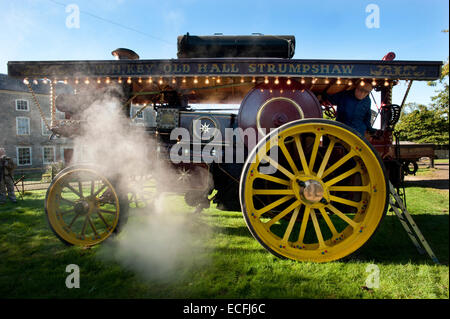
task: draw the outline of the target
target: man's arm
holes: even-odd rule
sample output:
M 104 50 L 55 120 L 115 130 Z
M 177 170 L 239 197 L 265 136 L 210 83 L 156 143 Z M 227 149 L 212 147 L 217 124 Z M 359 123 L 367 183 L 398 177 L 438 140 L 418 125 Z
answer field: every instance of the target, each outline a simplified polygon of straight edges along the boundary
M 328 94 L 325 91 L 321 93 L 321 100 L 330 102 L 331 104 L 339 106 L 340 105 L 342 100 L 343 94 L 345 91 L 330 95 Z
M 365 115 L 364 119 L 364 123 L 366 127 L 366 131 L 370 134 L 373 134 L 378 131 L 372 127 L 371 120 L 371 102 L 369 98 L 368 103 L 368 109 Z

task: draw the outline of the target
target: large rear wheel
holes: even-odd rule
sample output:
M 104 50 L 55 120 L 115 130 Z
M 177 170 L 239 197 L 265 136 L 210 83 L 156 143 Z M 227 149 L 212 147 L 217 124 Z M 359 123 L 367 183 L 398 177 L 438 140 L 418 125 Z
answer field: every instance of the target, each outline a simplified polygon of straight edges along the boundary
M 354 130 L 338 122 L 321 119 L 308 119 L 287 123 L 271 133 L 261 140 L 249 156 L 243 170 L 240 182 L 240 199 L 242 211 L 248 227 L 253 236 L 268 250 L 275 255 L 301 261 L 327 262 L 340 259 L 356 251 L 373 235 L 386 211 L 388 203 L 388 184 L 382 161 L 372 146 Z

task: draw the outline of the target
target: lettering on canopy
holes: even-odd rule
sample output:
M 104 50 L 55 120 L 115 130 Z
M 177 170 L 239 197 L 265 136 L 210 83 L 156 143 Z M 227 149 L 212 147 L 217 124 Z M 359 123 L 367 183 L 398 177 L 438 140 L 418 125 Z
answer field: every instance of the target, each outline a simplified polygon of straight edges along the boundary
M 10 76 L 23 77 L 73 77 L 92 76 L 109 77 L 166 76 L 281 76 L 311 76 L 336 78 L 341 77 L 355 77 L 378 78 L 431 80 L 439 77 L 442 62 L 432 62 L 390 61 L 331 61 L 289 60 L 284 62 L 274 61 L 238 61 L 234 60 L 210 61 L 197 61 L 175 60 L 144 60 L 122 61 L 66 61 L 44 62 L 8 62 L 8 72 Z

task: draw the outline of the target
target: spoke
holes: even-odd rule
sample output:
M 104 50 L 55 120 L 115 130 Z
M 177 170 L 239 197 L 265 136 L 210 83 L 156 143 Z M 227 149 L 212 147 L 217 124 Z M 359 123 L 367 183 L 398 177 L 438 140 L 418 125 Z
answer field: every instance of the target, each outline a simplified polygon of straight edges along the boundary
M 88 215 L 87 217 L 88 221 L 96 237 L 98 236 L 98 234 L 94 226 L 92 221 Z
M 70 229 L 71 228 L 73 224 L 80 215 L 81 214 L 76 214 L 72 220 L 68 227 Z
M 61 216 L 63 216 L 69 213 L 75 212 L 74 211 L 74 209 L 70 209 L 66 211 L 60 211 L 56 213 L 59 214 Z
M 301 161 L 301 162 L 304 172 L 306 175 L 310 175 L 311 174 L 308 166 L 301 142 L 299 137 L 298 135 L 294 137 L 294 138 L 297 148 Z
M 346 222 L 355 229 L 359 225 L 353 221 L 353 220 L 348 217 L 347 216 L 332 205 L 331 204 L 327 206 L 330 210 L 343 220 Z
M 325 245 L 318 221 L 316 215 L 315 211 L 313 208 L 311 211 L 311 218 L 313 222 L 314 227 L 319 243 L 319 249 L 325 246 Z
M 325 168 L 327 164 L 332 151 L 334 147 L 336 141 L 333 139 L 332 138 L 328 147 L 319 169 L 317 175 L 318 178 L 322 178 Z
M 88 218 L 87 220 L 88 216 L 86 216 L 82 229 L 81 234 L 83 237 L 86 229 Z
M 317 156 L 319 144 L 320 144 L 320 140 L 323 135 L 324 134 L 317 134 L 315 138 L 315 140 L 311 155 L 309 165 L 309 169 L 312 173 L 314 167 L 315 161 Z
M 345 199 L 340 197 L 334 196 L 330 196 L 330 201 L 334 201 L 337 202 L 350 206 L 357 207 L 357 209 L 360 205 L 360 202 L 357 202 Z
M 370 192 L 370 186 L 368 185 L 366 186 L 332 186 L 328 189 L 331 191 L 356 192 Z
M 75 203 L 76 202 L 71 201 L 60 196 L 60 200 L 67 203 L 68 204 L 73 205 L 74 207 Z
M 95 192 L 94 196 L 96 197 L 103 189 L 107 187 L 107 185 L 105 184 L 103 184 L 102 187 L 97 190 L 97 192 Z
M 253 195 L 294 195 L 294 191 L 291 189 L 254 189 L 253 191 Z
M 258 217 L 259 217 L 263 214 L 280 205 L 290 199 L 294 197 L 295 196 L 287 195 L 270 204 L 261 209 L 255 211 L 255 215 Z
M 291 179 L 295 179 L 295 176 L 290 172 L 282 166 L 276 161 L 271 158 L 269 157 L 271 156 L 265 156 L 264 159 L 268 161 L 271 165 L 280 171 L 285 175 Z
M 297 168 L 285 145 L 284 140 L 278 144 L 283 153 L 291 168 L 295 175 L 298 175 L 299 173 Z
M 286 185 L 286 186 L 290 185 L 290 182 L 287 180 L 282 179 L 268 175 L 259 173 L 257 174 L 256 174 L 255 178 L 259 178 L 274 182 L 282 185 Z
M 333 224 L 327 213 L 323 207 L 320 207 L 319 209 L 323 217 L 332 233 L 333 236 L 337 236 L 338 234 L 338 233 Z
M 266 223 L 265 224 L 266 228 L 268 229 L 275 223 L 289 213 L 294 209 L 298 207 L 301 203 L 299 200 L 296 200 L 295 202 L 278 214 L 268 222 Z
M 342 165 L 347 161 L 356 155 L 356 154 L 353 150 L 343 157 L 338 161 L 330 167 L 323 173 L 322 178 L 322 179 L 329 175 L 329 174 Z
M 298 242 L 301 244 L 303 244 L 303 242 L 305 234 L 308 221 L 310 212 L 310 208 L 309 206 L 305 206 L 305 210 L 303 215 L 302 222 L 300 230 Z
M 80 181 L 78 181 L 79 193 L 80 191 L 81 197 L 83 197 L 83 195 L 82 182 Z
M 99 217 L 103 222 L 108 229 L 111 227 L 109 225 L 101 214 L 100 211 L 97 211 L 97 213 Z
M 296 208 L 295 209 L 293 215 L 292 215 L 289 223 L 282 240 L 283 243 L 287 243 L 291 233 L 296 220 L 300 209 L 300 205 Z
M 360 172 L 360 168 L 357 166 L 352 169 L 332 179 L 325 183 L 326 186 L 329 187 L 346 178 L 358 172 Z
M 111 214 L 116 214 L 117 210 L 113 211 L 111 211 L 103 209 L 99 209 L 99 211 L 104 213 Z
M 68 183 L 64 186 L 68 188 L 80 198 L 84 197 L 83 196 L 82 193 L 81 193 L 77 191 L 71 186 L 70 185 L 69 183 Z

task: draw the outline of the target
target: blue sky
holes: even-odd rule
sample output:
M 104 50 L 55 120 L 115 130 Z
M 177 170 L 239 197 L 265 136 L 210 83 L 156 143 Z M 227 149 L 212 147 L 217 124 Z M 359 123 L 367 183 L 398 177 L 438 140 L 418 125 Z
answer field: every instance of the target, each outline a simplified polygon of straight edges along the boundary
M 440 31 L 449 27 L 449 6 L 447 0 L 377 0 L 275 1 L 261 0 L 257 1 L 233 0 L 223 1 L 183 0 L 177 1 L 101 0 L 36 0 L 12 1 L 0 0 L 0 73 L 7 73 L 7 61 L 36 60 L 65 60 L 112 59 L 111 51 L 119 47 L 131 48 L 143 59 L 159 59 L 176 58 L 176 37 L 188 33 L 195 35 L 209 35 L 218 32 L 228 35 L 244 35 L 256 32 L 265 34 L 292 35 L 296 36 L 296 50 L 295 59 L 380 59 L 389 51 L 395 52 L 398 60 L 421 60 L 446 61 L 449 55 L 449 35 Z M 425 82 L 415 82 L 406 102 L 429 103 L 435 89 L 427 86 Z M 366 6 L 375 3 L 380 9 L 380 28 L 367 28 L 366 23 Z M 65 12 L 68 4 L 76 4 L 80 10 L 80 28 L 67 28 L 66 20 L 70 13 Z M 394 92 L 394 103 L 401 103 L 406 86 L 402 83 Z

